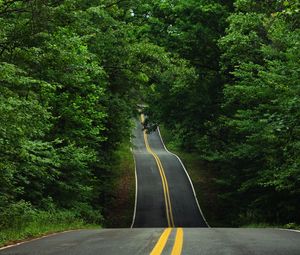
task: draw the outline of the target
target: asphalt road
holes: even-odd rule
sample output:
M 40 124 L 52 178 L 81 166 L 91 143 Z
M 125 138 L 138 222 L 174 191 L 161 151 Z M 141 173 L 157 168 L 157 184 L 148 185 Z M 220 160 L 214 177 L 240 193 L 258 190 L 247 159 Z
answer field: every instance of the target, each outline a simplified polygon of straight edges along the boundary
M 137 123 L 133 141 L 138 185 L 135 217 L 133 223 L 134 228 L 122 229 L 110 229 L 84 230 L 61 233 L 15 245 L 4 249 L 0 247 L 0 254 L 13 255 L 110 255 L 118 254 L 127 255 L 145 254 L 156 255 L 162 254 L 181 255 L 294 255 L 300 255 L 300 232 L 277 229 L 215 228 L 208 228 L 198 206 L 188 177 L 182 165 L 177 157 L 165 150 L 158 132 L 147 135 L 143 133 L 141 124 Z
M 85 230 L 59 234 L 38 240 L 33 241 L 0 251 L 0 254 L 13 255 L 116 255 L 139 255 L 150 254 L 164 229 L 149 228 L 145 229 L 139 228 L 137 229 L 115 229 L 93 230 Z M 184 232 L 184 241 L 181 254 L 186 255 L 300 255 L 300 233 L 276 229 L 229 229 L 207 228 L 187 228 L 183 230 Z M 173 229 L 167 242 L 162 254 L 171 254 L 174 241 L 175 229 Z
M 137 181 L 138 185 L 136 214 L 133 227 L 208 227 L 199 209 L 191 184 L 180 160 L 174 155 L 166 151 L 158 131 L 153 132 L 145 135 L 142 130 L 141 122 L 137 121 L 133 139 L 134 151 L 133 149 L 136 165 Z M 157 155 L 160 160 L 167 181 L 173 217 L 174 225 L 168 225 L 162 180 L 157 163 L 153 155 L 147 149 L 145 145 L 145 139 L 146 139 L 153 153 Z

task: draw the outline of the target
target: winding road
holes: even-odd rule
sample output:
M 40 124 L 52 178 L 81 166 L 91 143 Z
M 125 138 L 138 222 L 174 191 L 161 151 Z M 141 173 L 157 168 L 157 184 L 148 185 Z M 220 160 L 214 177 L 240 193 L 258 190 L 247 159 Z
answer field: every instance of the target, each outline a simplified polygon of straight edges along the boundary
M 135 217 L 133 227 L 206 227 L 208 226 L 198 204 L 192 184 L 183 165 L 177 156 L 167 151 L 162 141 L 160 134 L 158 130 L 149 134 L 142 130 L 141 122 L 137 122 L 133 140 L 134 150 L 133 149 L 136 164 L 137 180 L 137 201 Z M 144 117 L 142 114 L 141 121 L 144 122 Z
M 277 229 L 215 228 L 209 227 L 201 211 L 190 179 L 180 159 L 175 155 L 167 151 L 163 143 L 158 130 L 149 134 L 143 131 L 141 123 L 137 120 L 133 141 L 133 150 L 136 166 L 136 172 L 137 186 L 135 210 L 133 218 L 132 228 L 124 229 L 112 229 L 84 230 L 65 232 L 14 245 L 10 247 L 0 248 L 0 254 L 13 255 L 61 255 L 65 254 L 80 255 L 112 255 L 116 254 L 127 255 L 144 254 L 157 255 L 162 254 L 181 255 L 251 255 L 300 255 L 300 232 Z M 143 114 L 140 121 L 144 120 Z

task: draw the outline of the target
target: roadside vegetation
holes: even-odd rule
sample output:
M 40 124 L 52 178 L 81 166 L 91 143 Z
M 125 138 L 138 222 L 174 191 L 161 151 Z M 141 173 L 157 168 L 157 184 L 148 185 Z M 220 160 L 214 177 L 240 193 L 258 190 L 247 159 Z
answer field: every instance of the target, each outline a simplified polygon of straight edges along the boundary
M 119 161 L 117 165 L 115 171 L 117 175 L 113 183 L 111 198 L 108 203 L 105 207 L 104 211 L 104 215 L 106 220 L 104 224 L 105 227 L 114 228 L 119 228 L 130 227 L 132 223 L 134 211 L 135 197 L 135 165 L 133 156 L 132 151 L 132 145 L 130 141 L 124 143 L 118 151 L 117 154 Z
M 15 204 L 8 209 L 4 215 L 2 212 L 1 216 L 0 247 L 2 246 L 16 243 L 16 242 L 41 236 L 68 230 L 81 229 L 100 228 L 100 226 L 96 224 L 86 223 L 78 212 L 74 211 L 58 211 L 52 210 L 44 211 L 33 209 L 31 205 L 21 200 L 18 204 Z
M 94 225 L 115 226 L 128 226 L 132 216 L 133 204 L 133 177 L 132 156 L 129 157 L 128 143 L 132 129 L 131 118 L 137 114 L 137 103 L 144 100 L 145 91 L 149 89 L 153 81 L 160 82 L 166 79 L 165 69 L 175 74 L 189 69 L 186 62 L 148 39 L 140 30 L 148 28 L 139 11 L 140 1 L 72 1 L 44 1 L 2 0 L 0 4 L 0 229 L 3 236 L 2 241 L 22 238 L 44 232 Z M 54 225 L 44 229 L 38 227 L 39 218 L 46 220 L 48 216 L 54 219 Z M 30 219 L 25 220 L 22 215 Z M 16 234 L 4 234 L 12 232 Z
M 103 202 L 103 212 L 104 218 L 98 211 L 92 210 L 88 207 L 83 206 L 70 210 L 62 209 L 58 210 L 50 203 L 48 209 L 43 210 L 35 208 L 32 204 L 23 200 L 13 204 L 2 210 L 0 217 L 1 221 L 0 226 L 0 246 L 12 244 L 22 240 L 29 239 L 63 231 L 81 229 L 101 228 L 101 225 L 105 227 L 130 227 L 132 221 L 135 198 L 135 169 L 132 151 L 131 150 L 131 143 L 128 141 L 121 144 L 119 148 L 115 153 L 116 162 L 112 168 L 114 169 L 112 178 L 111 187 L 106 185 L 107 193 L 107 200 Z
M 167 130 L 163 125 L 159 127 L 164 143 L 168 150 L 179 156 L 185 166 L 193 184 L 200 207 L 210 227 L 232 227 L 255 228 L 280 228 L 300 230 L 300 225 L 294 223 L 280 224 L 274 224 L 263 222 L 258 222 L 254 221 L 251 223 L 246 223 L 232 219 L 233 215 L 230 213 L 226 213 L 229 209 L 224 201 L 218 181 L 217 176 L 218 172 L 214 165 L 208 162 L 204 161 L 202 157 L 196 152 L 188 152 L 183 149 L 177 136 L 171 130 Z
M 188 77 L 183 76 L 169 75 L 174 82 L 170 85 L 163 83 L 157 83 L 147 98 L 149 107 L 147 110 L 149 126 L 162 124 L 175 135 L 182 151 L 196 154 L 202 161 L 217 188 L 218 199 L 221 203 L 222 213 L 226 216 L 228 224 L 235 226 L 264 223 L 271 225 L 300 224 L 300 143 L 300 89 L 299 85 L 300 71 L 300 46 L 299 42 L 300 28 L 300 8 L 299 1 L 254 1 L 246 0 L 224 1 L 189 1 L 176 1 L 171 4 L 157 4 L 154 9 L 153 29 L 159 22 L 161 30 L 165 31 L 165 36 L 156 38 L 165 48 L 187 60 L 193 70 Z

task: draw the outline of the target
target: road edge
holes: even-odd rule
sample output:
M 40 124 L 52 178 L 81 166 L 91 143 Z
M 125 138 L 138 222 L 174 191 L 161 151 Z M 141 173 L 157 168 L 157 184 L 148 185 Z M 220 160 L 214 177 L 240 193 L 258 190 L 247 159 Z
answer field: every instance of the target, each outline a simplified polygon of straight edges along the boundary
M 137 202 L 138 187 L 137 172 L 136 166 L 136 162 L 134 154 L 132 147 L 131 150 L 134 162 L 135 168 L 135 196 L 134 211 L 133 216 L 132 223 L 130 227 L 131 228 L 133 228 L 135 221 L 136 216 Z
M 277 228 L 279 229 L 279 230 L 293 232 L 300 233 L 300 230 L 292 229 L 291 229 Z
M 176 157 L 182 166 L 187 177 L 190 183 L 193 193 L 197 206 L 202 217 L 204 221 L 208 228 L 210 228 L 210 226 L 207 221 L 201 209 L 200 205 L 198 201 L 197 195 L 194 188 L 192 181 L 181 159 L 175 154 L 169 151 L 165 145 L 162 138 L 159 127 L 157 127 L 157 129 L 161 142 L 163 146 L 166 151 L 167 152 L 172 155 Z
M 60 234 L 62 234 L 72 232 L 83 230 L 87 230 L 84 228 L 80 229 L 74 229 L 68 230 L 52 233 L 47 234 L 37 237 L 31 238 L 33 239 L 28 239 L 24 241 L 22 241 L 12 244 L 1 247 L 0 246 L 0 251 L 3 250 L 17 246 L 27 243 L 42 239 L 53 236 Z

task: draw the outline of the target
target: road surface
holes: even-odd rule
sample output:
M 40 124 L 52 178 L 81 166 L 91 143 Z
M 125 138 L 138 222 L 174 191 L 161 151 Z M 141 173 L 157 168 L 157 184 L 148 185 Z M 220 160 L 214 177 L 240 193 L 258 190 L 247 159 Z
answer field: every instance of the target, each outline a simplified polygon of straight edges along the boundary
M 59 234 L 38 240 L 33 241 L 0 251 L 0 254 L 13 255 L 116 255 L 146 255 L 150 254 L 152 250 L 164 229 L 148 228 L 146 229 L 138 228 L 136 229 L 114 229 L 92 230 L 85 230 Z M 181 254 L 184 255 L 271 255 L 300 255 L 300 233 L 276 229 L 229 229 L 207 228 L 184 228 L 184 242 Z M 175 230 L 173 229 L 166 244 L 162 253 L 170 255 L 172 252 L 174 242 Z
M 141 124 L 137 123 L 133 141 L 134 145 L 133 149 L 136 163 L 137 184 L 137 195 L 135 213 L 133 220 L 133 228 L 123 229 L 106 229 L 73 231 L 57 234 L 5 248 L 0 248 L 0 254 L 13 255 L 110 255 L 118 254 L 127 255 L 145 254 L 156 255 L 162 254 L 181 255 L 270 255 L 300 255 L 300 232 L 277 229 L 209 228 L 197 203 L 192 186 L 183 166 L 178 158 L 165 149 L 158 132 L 147 134 L 143 132 Z
M 134 148 L 133 150 L 136 164 L 137 182 L 137 204 L 135 217 L 133 227 L 207 227 L 207 225 L 196 200 L 192 185 L 182 164 L 178 158 L 173 154 L 169 153 L 165 148 L 158 131 L 148 134 L 144 131 L 140 122 L 137 122 L 133 142 Z

